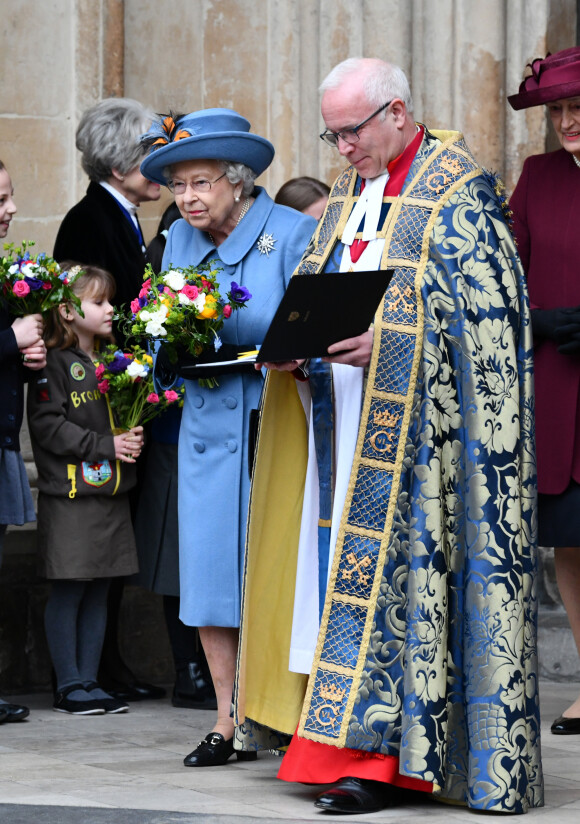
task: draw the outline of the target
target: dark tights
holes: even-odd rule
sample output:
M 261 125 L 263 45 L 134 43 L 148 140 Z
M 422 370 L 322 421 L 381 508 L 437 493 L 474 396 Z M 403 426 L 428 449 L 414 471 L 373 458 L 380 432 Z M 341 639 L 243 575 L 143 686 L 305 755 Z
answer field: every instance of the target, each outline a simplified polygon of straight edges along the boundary
M 102 578 L 91 580 L 53 580 L 51 590 L 45 612 L 45 630 L 52 662 L 56 675 L 57 689 L 59 690 L 76 683 L 96 682 L 107 617 L 107 595 L 110 579 Z

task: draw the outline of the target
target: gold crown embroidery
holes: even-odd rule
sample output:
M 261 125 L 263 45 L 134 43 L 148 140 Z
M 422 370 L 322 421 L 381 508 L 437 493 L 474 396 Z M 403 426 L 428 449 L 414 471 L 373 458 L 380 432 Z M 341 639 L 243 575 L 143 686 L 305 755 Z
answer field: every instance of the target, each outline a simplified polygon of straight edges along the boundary
M 320 697 L 326 701 L 329 701 L 337 703 L 342 701 L 347 689 L 338 687 L 334 684 L 330 684 L 329 686 L 322 685 L 319 691 Z
M 451 183 L 454 177 L 460 176 L 462 170 L 460 162 L 457 158 L 443 157 L 440 162 L 440 169 L 427 177 L 426 182 L 427 187 L 439 195 L 444 189 L 446 185 Z
M 376 411 L 373 414 L 373 421 L 376 426 L 384 426 L 389 428 L 393 428 L 396 426 L 398 419 L 398 415 L 395 413 L 391 413 L 386 410 Z

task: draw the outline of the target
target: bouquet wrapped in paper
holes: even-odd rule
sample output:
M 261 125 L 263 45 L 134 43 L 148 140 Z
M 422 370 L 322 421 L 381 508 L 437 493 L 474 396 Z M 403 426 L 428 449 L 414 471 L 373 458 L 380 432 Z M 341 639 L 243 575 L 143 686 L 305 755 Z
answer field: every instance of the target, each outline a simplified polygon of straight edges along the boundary
M 0 296 L 11 314 L 18 317 L 38 313 L 45 313 L 62 303 L 70 303 L 80 312 L 81 301 L 70 288 L 66 270 L 64 272 L 57 262 L 43 253 L 33 256 L 28 249 L 35 244 L 30 241 L 24 241 L 19 248 L 10 243 L 4 244 L 5 255 L 0 259 Z
M 174 404 L 183 405 L 183 391 L 166 390 L 165 392 L 156 393 L 153 378 L 153 358 L 139 346 L 132 347 L 130 351 L 123 352 L 114 344 L 106 346 L 99 354 L 101 360 L 95 365 L 99 391 L 106 396 L 114 417 L 116 428 L 123 430 L 128 430 L 136 426 L 145 424 Z
M 194 267 L 173 267 L 156 275 L 149 265 L 145 272 L 144 283 L 139 295 L 131 304 L 132 318 L 128 330 L 134 337 L 151 341 L 160 341 L 171 363 L 176 364 L 183 352 L 195 359 L 210 351 L 217 353 L 222 346 L 219 332 L 233 312 L 245 306 L 251 295 L 247 289 L 233 282 L 225 296 L 220 294 L 216 278 L 217 272 L 209 263 Z

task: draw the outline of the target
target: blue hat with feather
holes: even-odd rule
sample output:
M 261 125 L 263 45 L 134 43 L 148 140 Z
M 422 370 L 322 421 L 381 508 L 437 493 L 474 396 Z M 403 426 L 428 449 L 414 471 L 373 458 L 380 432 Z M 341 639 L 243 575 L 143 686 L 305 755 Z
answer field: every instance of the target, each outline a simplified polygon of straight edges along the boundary
M 268 140 L 250 132 L 250 122 L 234 110 L 223 108 L 212 108 L 174 117 L 170 115 L 155 121 L 141 140 L 150 146 L 150 151 L 141 164 L 141 172 L 148 179 L 164 185 L 167 181 L 163 172 L 166 167 L 188 160 L 220 160 L 246 164 L 258 176 L 270 165 L 274 156 L 274 147 Z

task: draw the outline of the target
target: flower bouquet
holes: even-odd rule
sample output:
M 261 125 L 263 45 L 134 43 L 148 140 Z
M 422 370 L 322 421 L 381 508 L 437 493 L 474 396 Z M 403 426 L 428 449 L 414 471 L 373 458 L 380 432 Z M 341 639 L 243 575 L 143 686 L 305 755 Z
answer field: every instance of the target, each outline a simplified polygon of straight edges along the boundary
M 159 394 L 155 390 L 153 379 L 153 358 L 138 346 L 133 346 L 130 352 L 123 352 L 114 344 L 109 344 L 100 353 L 100 359 L 95 368 L 99 391 L 106 396 L 117 426 L 120 430 L 128 430 L 136 426 L 145 424 L 166 410 L 170 405 L 183 403 L 183 391 L 168 390 Z
M 7 254 L 0 261 L 0 295 L 12 315 L 19 316 L 46 312 L 62 303 L 71 302 L 80 313 L 81 302 L 79 298 L 75 295 L 69 285 L 67 273 L 63 271 L 57 262 L 43 253 L 39 253 L 36 257 L 30 254 L 29 248 L 35 244 L 30 241 L 24 241 L 20 247 L 16 247 L 12 244 L 3 244 Z
M 223 345 L 218 333 L 233 312 L 243 307 L 252 296 L 246 288 L 233 282 L 224 299 L 218 290 L 217 271 L 209 263 L 194 267 L 177 267 L 155 274 L 149 264 L 146 269 L 143 286 L 138 297 L 131 302 L 132 319 L 128 325 L 130 334 L 139 339 L 161 341 L 171 364 L 176 364 L 180 355 L 185 354 L 197 358 L 211 350 L 218 351 Z M 216 384 L 210 377 L 204 383 L 210 386 Z

